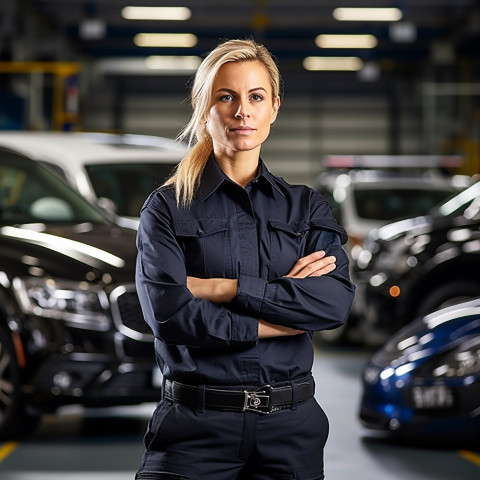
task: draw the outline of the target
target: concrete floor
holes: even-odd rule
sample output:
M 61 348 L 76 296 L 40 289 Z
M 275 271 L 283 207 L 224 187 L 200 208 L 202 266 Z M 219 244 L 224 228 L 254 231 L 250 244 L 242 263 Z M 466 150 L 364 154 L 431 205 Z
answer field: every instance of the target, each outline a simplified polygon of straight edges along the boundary
M 480 476 L 480 452 L 464 452 L 423 448 L 411 448 L 386 442 L 362 427 L 357 420 L 357 412 L 361 389 L 360 373 L 369 353 L 364 351 L 324 349 L 320 347 L 317 352 L 314 371 L 317 382 L 316 396 L 329 417 L 331 430 L 325 454 L 326 480 L 478 480 Z M 66 408 L 58 415 L 47 416 L 31 438 L 18 444 L 10 443 L 0 444 L 0 480 L 132 480 L 143 451 L 142 439 L 145 428 L 154 406 L 149 403 L 136 407 L 126 407 L 85 411 L 75 407 Z

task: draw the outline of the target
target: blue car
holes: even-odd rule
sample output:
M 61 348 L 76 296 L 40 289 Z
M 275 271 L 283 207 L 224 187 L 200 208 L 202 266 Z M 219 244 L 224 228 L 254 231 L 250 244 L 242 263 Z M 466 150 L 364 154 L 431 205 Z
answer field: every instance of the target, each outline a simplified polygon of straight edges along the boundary
M 396 437 L 421 442 L 461 445 L 478 445 L 480 441 L 480 298 L 436 311 L 411 322 L 399 331 L 378 351 L 371 357 L 363 372 L 363 389 L 359 417 L 365 427 L 389 432 Z

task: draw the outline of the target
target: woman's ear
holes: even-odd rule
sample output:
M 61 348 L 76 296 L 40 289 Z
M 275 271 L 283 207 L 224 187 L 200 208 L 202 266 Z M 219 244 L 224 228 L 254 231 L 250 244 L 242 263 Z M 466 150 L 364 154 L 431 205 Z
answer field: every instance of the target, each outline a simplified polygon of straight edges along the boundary
M 271 122 L 269 123 L 273 124 L 275 121 L 277 117 L 279 108 L 280 106 L 280 97 L 276 97 L 273 102 L 272 113 L 271 118 Z

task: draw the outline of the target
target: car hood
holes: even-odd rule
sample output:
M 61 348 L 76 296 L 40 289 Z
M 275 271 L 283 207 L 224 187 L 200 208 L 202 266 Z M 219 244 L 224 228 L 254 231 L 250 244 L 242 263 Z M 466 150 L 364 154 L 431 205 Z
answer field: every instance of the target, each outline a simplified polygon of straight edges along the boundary
M 102 281 L 107 283 L 134 282 L 136 249 L 135 244 L 136 231 L 108 224 L 100 225 L 86 223 L 73 225 L 35 224 L 0 227 L 0 243 L 2 247 L 0 254 L 0 264 L 9 264 L 8 271 L 21 275 L 51 276 L 77 280 Z
M 397 367 L 405 364 L 417 367 L 426 362 L 431 358 L 456 346 L 471 336 L 480 334 L 480 297 L 472 300 L 445 308 L 416 319 L 399 331 L 378 351 L 371 357 L 371 363 L 384 368 L 394 363 Z
M 375 230 L 372 234 L 373 240 L 388 241 L 403 236 L 411 232 L 430 228 L 434 222 L 434 218 L 431 216 L 419 216 L 416 217 L 404 219 L 389 223 Z

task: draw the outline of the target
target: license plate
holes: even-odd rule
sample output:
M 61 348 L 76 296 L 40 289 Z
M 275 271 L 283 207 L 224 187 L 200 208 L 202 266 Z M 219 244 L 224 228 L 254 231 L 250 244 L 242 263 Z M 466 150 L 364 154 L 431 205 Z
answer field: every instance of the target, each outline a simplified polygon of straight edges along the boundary
M 163 376 L 159 368 L 158 367 L 154 367 L 152 371 L 152 386 L 155 388 L 162 388 Z
M 412 396 L 413 404 L 416 409 L 440 409 L 453 407 L 455 402 L 453 393 L 451 389 L 444 385 L 436 385 L 432 386 L 417 386 L 412 388 Z

